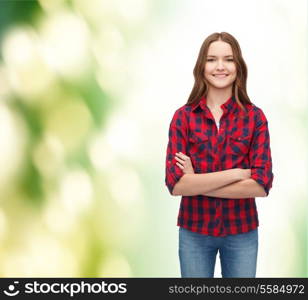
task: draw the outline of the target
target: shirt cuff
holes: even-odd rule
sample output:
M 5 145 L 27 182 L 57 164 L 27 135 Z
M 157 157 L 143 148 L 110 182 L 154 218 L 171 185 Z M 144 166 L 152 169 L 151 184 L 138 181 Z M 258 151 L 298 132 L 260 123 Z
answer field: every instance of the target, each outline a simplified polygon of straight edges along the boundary
M 264 170 L 260 169 L 251 169 L 251 178 L 253 179 L 263 187 L 265 192 L 266 192 L 266 196 L 268 196 L 270 188 L 272 187 L 272 180 L 273 176 L 269 177 L 268 180 L 264 180 L 264 179 L 266 176 L 264 174 Z
M 171 166 L 167 166 L 166 174 L 166 178 L 165 182 L 171 195 L 172 195 L 173 190 L 175 185 L 180 179 L 183 175 L 183 173 L 181 169 L 175 165 L 170 161 L 167 163 Z

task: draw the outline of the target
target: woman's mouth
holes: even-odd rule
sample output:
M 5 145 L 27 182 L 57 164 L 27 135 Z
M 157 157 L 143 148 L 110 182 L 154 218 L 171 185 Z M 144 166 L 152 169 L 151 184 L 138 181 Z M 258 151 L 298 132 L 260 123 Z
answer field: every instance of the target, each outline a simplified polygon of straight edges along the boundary
M 224 78 L 228 76 L 228 74 L 213 74 L 214 77 L 219 78 Z

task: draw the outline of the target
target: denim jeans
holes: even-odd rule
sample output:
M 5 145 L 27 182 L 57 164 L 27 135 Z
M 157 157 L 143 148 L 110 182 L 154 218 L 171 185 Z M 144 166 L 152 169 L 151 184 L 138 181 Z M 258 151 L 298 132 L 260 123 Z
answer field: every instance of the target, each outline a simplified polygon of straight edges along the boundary
M 181 227 L 179 227 L 179 254 L 181 273 L 181 277 L 214 277 L 214 272 L 217 252 L 219 251 L 221 265 L 222 277 L 245 277 L 254 278 L 256 274 L 256 270 L 258 246 L 258 228 L 248 232 L 244 233 L 219 237 L 210 236 L 194 232 Z

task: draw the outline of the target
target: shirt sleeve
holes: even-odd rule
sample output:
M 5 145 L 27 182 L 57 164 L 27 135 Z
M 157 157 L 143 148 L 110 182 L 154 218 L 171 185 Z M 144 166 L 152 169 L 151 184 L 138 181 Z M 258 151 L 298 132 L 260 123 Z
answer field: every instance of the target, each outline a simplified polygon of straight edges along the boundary
M 177 161 L 175 159 L 175 153 L 179 152 L 186 153 L 187 137 L 187 129 L 188 129 L 186 117 L 183 109 L 180 109 L 175 112 L 169 127 L 169 137 L 166 154 L 165 182 L 171 195 L 175 185 L 184 174 L 182 170 L 176 165 Z
M 271 189 L 274 176 L 272 169 L 272 162 L 270 144 L 270 137 L 268 127 L 268 122 L 265 115 L 260 108 L 257 117 L 256 128 L 253 137 L 252 142 L 249 153 L 249 159 L 251 171 L 251 178 L 260 184 L 264 189 L 267 195 L 269 194 L 269 190 Z

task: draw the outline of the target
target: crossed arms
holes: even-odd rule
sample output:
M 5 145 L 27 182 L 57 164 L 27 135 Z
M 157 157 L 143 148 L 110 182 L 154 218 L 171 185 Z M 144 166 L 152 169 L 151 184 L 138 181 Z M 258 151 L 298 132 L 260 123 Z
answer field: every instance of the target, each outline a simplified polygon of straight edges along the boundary
M 181 195 L 186 196 L 203 195 L 224 198 L 241 198 L 264 197 L 267 195 L 262 186 L 253 179 L 248 177 L 249 173 L 246 169 L 235 168 L 237 169 L 232 169 L 216 172 L 200 174 L 184 174 L 175 185 L 171 194 L 175 196 Z

